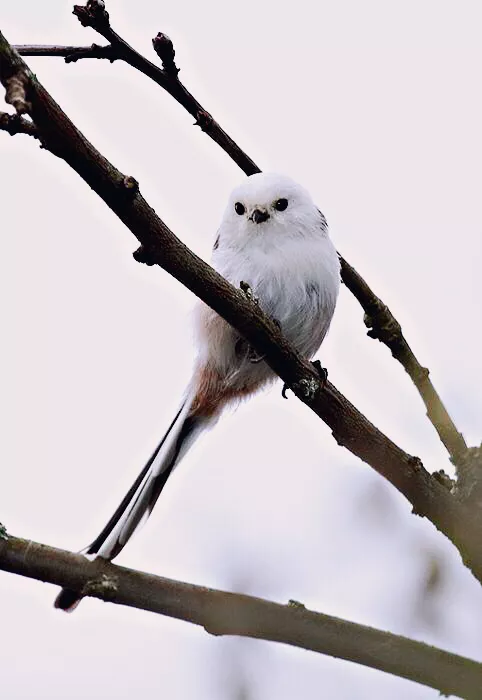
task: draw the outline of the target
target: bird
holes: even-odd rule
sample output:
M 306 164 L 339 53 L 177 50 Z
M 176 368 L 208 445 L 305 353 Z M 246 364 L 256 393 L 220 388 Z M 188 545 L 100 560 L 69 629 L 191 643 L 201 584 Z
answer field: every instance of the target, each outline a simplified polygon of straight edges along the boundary
M 340 260 L 329 234 L 327 221 L 305 188 L 285 175 L 263 172 L 248 176 L 231 193 L 214 242 L 211 263 L 215 270 L 236 287 L 241 287 L 278 326 L 285 337 L 308 360 L 314 356 L 326 336 L 334 313 L 340 285 Z M 225 407 L 248 397 L 276 380 L 276 376 L 263 357 L 231 326 L 211 308 L 199 300 L 194 313 L 194 327 L 197 350 L 192 377 L 178 411 L 165 434 L 115 512 L 97 538 L 80 553 L 87 556 L 112 560 L 120 553 L 140 523 L 150 515 L 169 477 L 201 433 L 216 423 Z M 68 611 L 75 609 L 82 598 L 83 593 L 63 588 L 55 599 L 55 607 Z

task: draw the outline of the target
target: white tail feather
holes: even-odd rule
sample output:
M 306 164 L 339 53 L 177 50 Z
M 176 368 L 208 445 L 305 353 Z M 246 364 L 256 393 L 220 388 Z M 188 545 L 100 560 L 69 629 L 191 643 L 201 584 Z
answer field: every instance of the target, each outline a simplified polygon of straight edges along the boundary
M 189 448 L 208 425 L 217 419 L 189 416 L 192 399 L 187 399 L 182 405 L 167 432 L 110 520 L 100 534 L 82 553 L 91 558 L 98 556 L 110 560 L 117 556 L 136 530 L 149 516 L 169 476 L 185 455 Z M 82 598 L 81 594 L 68 589 L 62 589 L 56 599 L 55 607 L 68 611 L 75 609 Z
M 104 558 L 110 559 L 118 553 L 119 547 L 123 548 L 135 531 L 148 517 L 154 505 L 152 502 L 157 478 L 169 469 L 169 475 L 180 461 L 193 441 L 186 439 L 191 437 L 191 431 L 183 442 L 177 446 L 178 440 L 190 409 L 190 402 L 186 401 L 159 447 L 154 454 L 149 468 L 127 507 L 115 527 L 96 553 Z

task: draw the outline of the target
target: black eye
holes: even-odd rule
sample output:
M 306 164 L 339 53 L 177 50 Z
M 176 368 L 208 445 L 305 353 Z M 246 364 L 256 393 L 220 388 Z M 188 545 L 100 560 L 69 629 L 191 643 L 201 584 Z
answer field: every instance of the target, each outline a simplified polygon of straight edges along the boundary
M 287 209 L 288 205 L 288 200 L 285 198 L 281 198 L 274 203 L 274 208 L 279 211 L 283 211 Z
M 235 205 L 235 210 L 238 215 L 243 215 L 245 212 L 246 211 L 244 205 L 240 202 L 236 202 Z

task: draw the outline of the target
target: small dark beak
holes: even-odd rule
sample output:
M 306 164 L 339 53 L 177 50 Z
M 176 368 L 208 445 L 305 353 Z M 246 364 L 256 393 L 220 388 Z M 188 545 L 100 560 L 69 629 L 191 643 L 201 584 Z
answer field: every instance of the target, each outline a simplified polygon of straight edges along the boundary
M 269 214 L 266 210 L 255 209 L 252 214 L 250 218 L 254 223 L 259 224 L 269 219 Z

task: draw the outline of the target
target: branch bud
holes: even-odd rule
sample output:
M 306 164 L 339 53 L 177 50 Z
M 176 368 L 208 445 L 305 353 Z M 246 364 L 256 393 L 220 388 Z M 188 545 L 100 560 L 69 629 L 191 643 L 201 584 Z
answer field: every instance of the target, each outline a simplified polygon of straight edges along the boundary
M 174 78 L 177 78 L 179 71 L 174 61 L 175 56 L 175 52 L 172 41 L 168 36 L 160 32 L 152 40 L 154 50 L 161 60 L 165 73 Z

